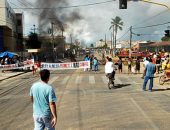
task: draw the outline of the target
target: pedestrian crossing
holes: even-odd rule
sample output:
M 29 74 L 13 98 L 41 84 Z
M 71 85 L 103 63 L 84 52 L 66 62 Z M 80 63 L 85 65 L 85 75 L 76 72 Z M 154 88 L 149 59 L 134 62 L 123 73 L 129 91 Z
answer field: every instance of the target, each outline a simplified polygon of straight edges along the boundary
M 69 82 L 70 83 L 78 85 L 78 84 L 82 84 L 82 83 L 87 85 L 87 84 L 91 85 L 98 84 L 107 84 L 108 82 L 108 78 L 104 75 L 95 76 L 93 75 L 87 75 L 85 76 L 79 75 L 77 76 L 59 76 L 51 77 L 50 81 L 49 79 L 49 84 L 53 84 L 54 82 L 58 82 L 58 84 L 65 85 Z M 115 84 L 135 84 L 137 85 L 142 84 L 143 80 L 140 79 L 140 76 L 138 80 L 135 80 L 131 77 L 125 77 L 126 79 L 125 81 L 124 78 L 120 77 L 115 77 Z

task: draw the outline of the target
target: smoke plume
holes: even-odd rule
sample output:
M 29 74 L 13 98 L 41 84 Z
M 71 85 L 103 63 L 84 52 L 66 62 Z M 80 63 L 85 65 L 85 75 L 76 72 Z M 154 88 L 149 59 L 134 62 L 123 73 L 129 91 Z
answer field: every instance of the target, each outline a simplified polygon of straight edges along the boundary
M 65 9 L 59 7 L 64 7 L 69 6 L 67 0 L 37 0 L 36 3 L 36 7 L 41 8 L 40 12 L 39 21 L 39 27 L 44 31 L 46 31 L 47 27 L 48 29 L 52 22 L 54 25 L 55 32 L 59 32 L 64 31 L 68 28 L 69 28 L 69 25 L 82 19 L 82 17 L 79 13 L 79 12 L 78 8 L 77 10 Z

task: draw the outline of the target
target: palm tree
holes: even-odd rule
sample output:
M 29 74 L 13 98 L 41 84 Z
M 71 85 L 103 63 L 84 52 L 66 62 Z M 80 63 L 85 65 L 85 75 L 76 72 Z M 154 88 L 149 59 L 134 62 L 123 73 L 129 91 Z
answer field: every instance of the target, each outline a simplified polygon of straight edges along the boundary
M 123 23 L 121 18 L 117 16 L 116 16 L 114 20 L 112 17 L 111 25 L 109 29 L 113 28 L 113 36 L 114 40 L 113 40 L 115 43 L 115 50 L 116 48 L 116 40 L 117 32 L 118 30 L 122 30 Z M 114 34 L 115 34 L 115 35 L 114 36 Z

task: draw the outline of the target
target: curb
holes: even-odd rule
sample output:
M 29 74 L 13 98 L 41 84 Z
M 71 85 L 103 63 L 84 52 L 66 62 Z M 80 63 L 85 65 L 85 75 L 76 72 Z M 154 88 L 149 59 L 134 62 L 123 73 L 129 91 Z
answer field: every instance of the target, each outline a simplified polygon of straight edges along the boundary
M 21 73 L 7 77 L 3 79 L 0 79 L 0 81 L 1 81 L 15 77 L 26 73 L 28 72 L 21 72 Z

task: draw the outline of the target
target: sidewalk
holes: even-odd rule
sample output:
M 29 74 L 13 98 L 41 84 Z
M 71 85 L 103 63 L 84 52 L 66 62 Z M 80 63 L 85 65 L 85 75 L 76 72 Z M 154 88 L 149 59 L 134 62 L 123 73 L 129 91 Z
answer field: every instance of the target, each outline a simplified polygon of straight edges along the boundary
M 24 71 L 17 71 L 19 72 L 15 71 L 8 71 L 2 72 L 0 69 L 0 81 L 4 81 L 3 80 L 11 78 L 22 74 L 27 73 Z

